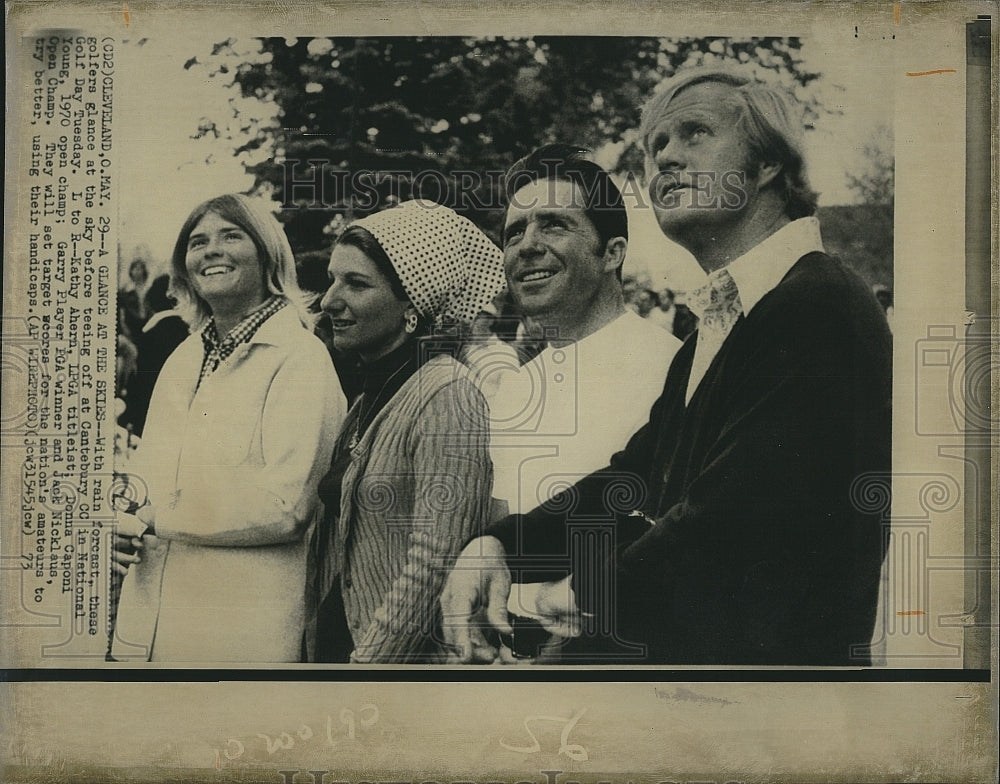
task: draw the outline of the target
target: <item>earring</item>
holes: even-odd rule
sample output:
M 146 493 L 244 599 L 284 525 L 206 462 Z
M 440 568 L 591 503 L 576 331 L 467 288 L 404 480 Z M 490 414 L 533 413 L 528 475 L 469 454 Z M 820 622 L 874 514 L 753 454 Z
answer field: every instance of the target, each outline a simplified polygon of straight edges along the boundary
M 411 312 L 407 314 L 404 327 L 405 331 L 410 334 L 414 333 L 417 329 L 418 321 L 416 314 Z

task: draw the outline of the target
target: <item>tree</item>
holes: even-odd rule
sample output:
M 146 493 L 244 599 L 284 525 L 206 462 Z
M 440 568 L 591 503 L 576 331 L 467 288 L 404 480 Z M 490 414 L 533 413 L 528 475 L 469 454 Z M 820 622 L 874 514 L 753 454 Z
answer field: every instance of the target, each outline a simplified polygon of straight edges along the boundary
M 779 76 L 790 89 L 802 92 L 820 75 L 803 67 L 798 38 L 690 38 L 558 37 L 510 38 L 407 37 L 403 38 L 263 38 L 254 57 L 233 58 L 234 40 L 216 43 L 211 54 L 192 59 L 186 67 L 206 68 L 211 77 L 232 79 L 243 98 L 274 104 L 273 122 L 251 126 L 247 137 L 233 137 L 235 152 L 257 151 L 258 162 L 248 165 L 260 190 L 270 190 L 284 206 L 282 216 L 296 252 L 328 247 L 338 226 L 398 199 L 420 196 L 448 204 L 495 235 L 501 218 L 500 177 L 508 165 L 539 144 L 560 140 L 619 151 L 613 167 L 620 172 L 641 172 L 642 157 L 635 135 L 640 109 L 660 80 L 682 67 L 717 61 Z M 259 152 L 268 147 L 274 156 L 261 162 Z M 234 118 L 242 110 L 233 102 Z
M 879 126 L 861 149 L 858 174 L 846 172 L 848 187 L 854 192 L 861 204 L 886 206 L 891 209 L 894 202 L 894 158 L 891 132 L 887 126 Z
M 825 240 L 831 251 L 853 267 L 872 285 L 893 286 L 894 200 L 894 161 L 892 131 L 888 126 L 881 126 L 874 131 L 860 150 L 856 167 L 845 174 L 848 186 L 855 194 L 860 204 L 826 209 L 822 213 Z

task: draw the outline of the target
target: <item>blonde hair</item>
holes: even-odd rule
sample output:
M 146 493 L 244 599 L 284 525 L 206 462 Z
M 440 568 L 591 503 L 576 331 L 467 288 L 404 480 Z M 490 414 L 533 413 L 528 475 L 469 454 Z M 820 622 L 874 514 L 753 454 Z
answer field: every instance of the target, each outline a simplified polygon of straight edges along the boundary
M 656 94 L 644 107 L 639 132 L 642 145 L 647 156 L 651 156 L 650 139 L 657 123 L 673 99 L 683 90 L 693 85 L 708 82 L 730 85 L 734 88 L 731 102 L 740 114 L 736 127 L 741 131 L 751 164 L 758 165 L 769 161 L 781 164 L 781 175 L 775 182 L 785 200 L 785 214 L 792 219 L 814 215 L 817 205 L 817 194 L 812 188 L 807 177 L 804 143 L 804 123 L 801 109 L 797 100 L 782 88 L 762 82 L 725 68 L 698 67 L 681 71 L 666 82 L 665 88 Z
M 211 315 L 211 308 L 195 291 L 187 271 L 186 261 L 188 241 L 192 232 L 206 214 L 212 213 L 246 231 L 256 246 L 262 265 L 267 288 L 270 293 L 286 297 L 295 308 L 305 328 L 312 329 L 316 319 L 309 308 L 316 296 L 302 291 L 297 282 L 295 260 L 286 236 L 280 224 L 261 199 L 251 199 L 241 194 L 226 194 L 204 201 L 192 211 L 181 228 L 171 258 L 171 290 L 185 319 L 193 330 L 200 328 Z

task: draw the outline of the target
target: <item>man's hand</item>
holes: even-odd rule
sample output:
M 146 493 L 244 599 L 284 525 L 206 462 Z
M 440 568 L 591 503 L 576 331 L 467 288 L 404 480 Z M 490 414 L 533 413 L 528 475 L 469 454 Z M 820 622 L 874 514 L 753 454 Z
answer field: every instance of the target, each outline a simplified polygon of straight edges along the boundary
M 537 606 L 540 622 L 545 629 L 558 637 L 571 638 L 580 636 L 583 629 L 582 616 L 578 608 L 575 593 L 572 587 L 572 574 L 560 581 L 541 584 L 537 597 Z
M 498 655 L 498 642 L 491 642 L 485 634 L 492 628 L 501 633 L 509 634 L 513 631 L 508 621 L 507 602 L 511 586 L 511 576 L 505 560 L 506 554 L 501 542 L 494 537 L 486 536 L 472 540 L 460 554 L 449 575 L 441 595 L 442 618 L 444 638 L 450 653 L 449 660 L 458 663 L 492 663 Z
M 569 638 L 580 636 L 582 629 L 582 621 L 571 582 L 571 575 L 563 579 L 555 582 L 520 584 L 516 585 L 508 606 L 512 613 L 537 620 L 545 630 L 556 637 Z

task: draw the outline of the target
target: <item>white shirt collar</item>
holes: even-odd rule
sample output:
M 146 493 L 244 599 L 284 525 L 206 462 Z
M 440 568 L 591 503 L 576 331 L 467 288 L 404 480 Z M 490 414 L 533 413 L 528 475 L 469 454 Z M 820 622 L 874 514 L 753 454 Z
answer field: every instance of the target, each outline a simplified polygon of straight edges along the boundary
M 745 316 L 768 293 L 777 286 L 795 263 L 807 253 L 824 251 L 818 218 L 806 217 L 790 222 L 725 267 L 736 283 Z
M 586 346 L 587 350 L 604 351 L 606 345 L 609 350 L 622 351 L 623 347 L 618 343 L 622 336 L 628 333 L 630 325 L 644 320 L 637 313 L 626 307 L 623 312 L 595 331 L 573 342 L 577 349 L 581 346 Z M 547 345 L 542 353 L 551 353 L 561 349 L 557 346 Z

